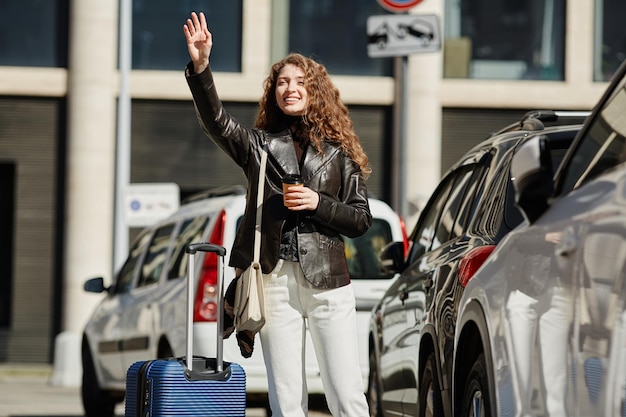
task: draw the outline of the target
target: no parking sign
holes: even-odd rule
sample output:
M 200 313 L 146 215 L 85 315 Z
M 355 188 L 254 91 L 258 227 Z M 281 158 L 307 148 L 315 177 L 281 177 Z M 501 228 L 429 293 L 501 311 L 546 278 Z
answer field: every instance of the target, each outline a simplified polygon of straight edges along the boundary
M 422 0 L 377 0 L 380 5 L 386 9 L 392 12 L 396 13 L 400 13 L 405 12 L 422 2 Z

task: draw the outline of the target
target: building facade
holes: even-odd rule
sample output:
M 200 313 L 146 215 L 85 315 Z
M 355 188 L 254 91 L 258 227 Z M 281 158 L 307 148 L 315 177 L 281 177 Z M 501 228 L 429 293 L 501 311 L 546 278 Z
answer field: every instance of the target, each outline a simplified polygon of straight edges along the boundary
M 191 11 L 205 11 L 215 41 L 211 62 L 220 94 L 228 110 L 244 123 L 253 124 L 263 81 L 271 64 L 290 51 L 305 53 L 324 63 L 341 91 L 374 170 L 369 180 L 370 193 L 389 202 L 410 220 L 433 190 L 443 172 L 469 148 L 500 127 L 518 120 L 529 109 L 589 110 L 603 92 L 608 79 L 626 56 L 626 35 L 619 24 L 626 13 L 626 5 L 619 0 L 424 0 L 409 13 L 437 15 L 443 40 L 441 51 L 392 58 L 367 57 L 367 17 L 390 14 L 374 0 L 132 0 L 131 70 L 123 72 L 118 64 L 121 8 L 117 2 L 98 0 L 5 0 L 0 7 L 0 362 L 52 362 L 55 337 L 62 332 L 80 332 L 99 297 L 82 292 L 85 279 L 100 274 L 110 281 L 119 262 L 114 252 L 121 247 L 115 232 L 115 202 L 121 117 L 129 115 L 129 183 L 176 182 L 183 197 L 211 186 L 244 183 L 239 171 L 200 131 L 183 74 L 188 58 L 182 27 Z M 121 112 L 126 94 L 131 102 L 127 113 Z

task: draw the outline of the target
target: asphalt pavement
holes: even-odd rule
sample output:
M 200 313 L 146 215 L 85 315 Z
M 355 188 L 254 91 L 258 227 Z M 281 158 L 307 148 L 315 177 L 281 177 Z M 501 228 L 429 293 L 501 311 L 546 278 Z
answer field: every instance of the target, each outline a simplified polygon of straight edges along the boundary
M 84 413 L 80 397 L 80 387 L 64 387 L 52 385 L 50 381 L 52 373 L 52 366 L 27 364 L 0 364 L 0 417 L 29 417 L 42 416 L 57 417 L 61 416 L 66 417 L 83 416 Z M 264 408 L 249 408 L 246 412 L 246 417 L 267 417 Z M 325 417 L 330 415 L 327 410 L 320 410 L 309 411 L 309 417 Z M 124 406 L 122 402 L 116 409 L 116 416 L 124 416 Z

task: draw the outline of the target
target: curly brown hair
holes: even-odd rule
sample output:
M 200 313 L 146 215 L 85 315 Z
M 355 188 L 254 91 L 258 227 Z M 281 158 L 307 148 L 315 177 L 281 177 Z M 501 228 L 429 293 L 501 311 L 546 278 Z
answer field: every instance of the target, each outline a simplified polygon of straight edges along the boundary
M 295 136 L 301 138 L 310 143 L 321 153 L 323 149 L 321 145 L 325 141 L 338 143 L 346 154 L 359 165 L 366 178 L 371 172 L 368 157 L 364 151 L 356 134 L 347 108 L 340 98 L 339 91 L 333 83 L 324 65 L 318 63 L 312 59 L 297 53 L 292 53 L 273 65 L 264 83 L 264 93 L 259 102 L 259 110 L 256 121 L 255 127 L 271 132 L 276 132 L 288 126 L 295 127 Z M 277 105 L 275 92 L 278 75 L 283 67 L 287 64 L 291 64 L 301 69 L 304 73 L 305 78 L 304 85 L 308 94 L 307 107 L 304 115 L 296 118 L 286 116 Z

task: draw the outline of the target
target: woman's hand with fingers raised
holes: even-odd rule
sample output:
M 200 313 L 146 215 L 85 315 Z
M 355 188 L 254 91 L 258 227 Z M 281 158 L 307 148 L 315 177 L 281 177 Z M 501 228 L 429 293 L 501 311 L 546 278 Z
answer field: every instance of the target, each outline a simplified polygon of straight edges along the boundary
M 192 11 L 191 17 L 186 23 L 183 28 L 187 43 L 189 55 L 193 63 L 195 72 L 199 73 L 205 70 L 209 63 L 209 58 L 213 43 L 211 34 L 208 29 L 204 13 L 200 12 L 199 15 Z

